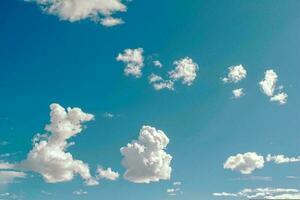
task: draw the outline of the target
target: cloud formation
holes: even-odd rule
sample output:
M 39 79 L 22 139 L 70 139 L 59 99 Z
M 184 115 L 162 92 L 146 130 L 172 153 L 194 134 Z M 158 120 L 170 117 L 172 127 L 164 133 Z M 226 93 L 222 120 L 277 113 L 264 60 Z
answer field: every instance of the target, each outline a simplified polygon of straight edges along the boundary
M 243 88 L 237 88 L 239 89 L 234 89 L 232 92 L 234 98 L 240 98 L 245 95 L 244 90 Z
M 172 158 L 172 156 L 166 153 L 165 150 L 169 142 L 169 138 L 165 134 L 163 131 L 155 129 L 154 127 L 147 126 L 143 126 L 140 131 L 138 140 L 134 140 L 126 146 L 121 148 L 120 151 L 123 156 L 122 164 L 126 169 L 124 176 L 124 178 L 132 182 L 137 183 L 145 183 L 156 182 L 160 180 L 165 180 L 170 179 L 172 169 L 170 165 Z
M 174 82 L 170 80 L 164 80 L 162 77 L 152 73 L 148 78 L 149 78 L 149 83 L 152 84 L 153 88 L 156 90 L 168 89 L 169 90 L 174 90 Z
M 49 134 L 42 137 L 35 138 L 33 149 L 27 154 L 27 159 L 16 165 L 15 168 L 26 170 L 31 170 L 40 174 L 46 182 L 51 183 L 64 182 L 72 180 L 77 173 L 85 180 L 86 185 L 95 185 L 99 183 L 91 176 L 88 164 L 84 163 L 83 161 L 74 159 L 72 154 L 70 152 L 66 152 L 67 148 L 71 145 L 67 140 L 82 132 L 82 124 L 89 121 L 93 120 L 94 116 L 91 114 L 84 113 L 80 108 L 68 108 L 66 110 L 58 104 L 50 104 L 51 113 L 50 114 L 50 124 L 46 125 L 45 129 Z
M 223 82 L 228 83 L 236 83 L 240 81 L 245 78 L 246 78 L 247 74 L 247 72 L 245 68 L 244 69 L 243 65 L 238 65 L 236 66 L 232 66 L 228 68 L 229 71 L 227 77 L 223 78 Z
M 139 48 L 135 49 L 125 49 L 123 53 L 119 53 L 116 59 L 117 61 L 121 61 L 126 64 L 124 71 L 125 75 L 129 76 L 130 75 L 135 76 L 133 77 L 140 78 L 142 75 L 142 69 L 144 65 L 144 59 L 143 54 L 144 50 L 142 48 Z
M 26 176 L 27 175 L 23 172 L 19 172 L 15 171 L 8 170 L 10 171 L 0 171 L 0 185 L 4 185 L 6 184 L 13 183 L 15 179 L 21 178 L 25 178 Z
M 188 86 L 192 85 L 193 82 L 197 76 L 198 67 L 197 63 L 193 62 L 193 61 L 191 58 L 187 57 L 184 58 L 179 60 L 174 61 L 175 69 L 169 72 L 169 74 L 170 78 L 174 81 L 181 80 L 182 83 L 188 85 Z
M 240 197 L 251 199 L 297 199 L 300 195 L 300 194 L 298 189 L 280 188 L 272 188 L 268 187 L 266 188 L 261 188 L 251 189 L 247 188 L 242 190 L 239 192 L 235 193 L 221 192 L 213 193 L 213 196 L 220 197 Z
M 283 88 L 283 86 L 277 87 L 276 88 L 276 84 L 278 80 L 278 76 L 276 72 L 274 70 L 270 69 L 271 70 L 266 70 L 265 74 L 264 79 L 259 82 L 260 87 L 262 92 L 266 95 L 270 97 L 270 101 L 277 102 L 280 104 L 284 104 L 288 102 L 287 101 L 288 96 L 285 92 L 281 92 L 281 91 Z M 276 90 L 279 90 L 278 94 L 274 94 Z
M 269 162 L 273 162 L 277 164 L 289 163 L 294 162 L 300 162 L 300 156 L 296 157 L 287 157 L 283 155 L 274 155 L 268 154 L 266 158 L 266 161 Z
M 119 173 L 112 171 L 112 169 L 111 168 L 103 169 L 102 167 L 98 167 L 97 170 L 97 179 L 106 179 L 114 181 L 114 180 L 118 179 L 119 175 Z
M 154 60 L 153 63 L 154 66 L 161 68 L 163 67 L 162 63 L 158 60 Z
M 224 169 L 230 169 L 234 171 L 238 171 L 243 174 L 251 174 L 255 169 L 259 169 L 263 168 L 264 164 L 264 160 L 263 156 L 261 156 L 254 152 L 249 152 L 242 154 L 238 154 L 234 156 L 230 156 L 223 165 Z
M 57 16 L 60 20 L 64 20 L 72 22 L 76 22 L 76 21 L 88 19 L 95 22 L 100 23 L 105 26 L 110 26 L 117 25 L 123 23 L 123 20 L 118 18 L 113 18 L 112 15 L 119 12 L 127 12 L 127 7 L 119 0 L 109 0 L 111 1 L 103 0 L 24 0 L 30 2 L 34 2 L 41 7 L 42 11 L 49 14 Z

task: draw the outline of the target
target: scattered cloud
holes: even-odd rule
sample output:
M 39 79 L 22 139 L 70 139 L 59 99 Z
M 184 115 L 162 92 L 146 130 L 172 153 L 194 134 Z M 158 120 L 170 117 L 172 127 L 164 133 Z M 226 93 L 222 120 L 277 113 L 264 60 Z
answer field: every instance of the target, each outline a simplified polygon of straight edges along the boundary
M 169 196 L 175 196 L 179 194 L 179 193 L 183 194 L 182 193 L 180 186 L 183 184 L 180 182 L 173 182 L 173 186 L 175 187 L 167 189 L 166 191 Z
M 245 181 L 249 181 L 247 180 L 254 181 L 271 181 L 272 179 L 272 177 L 266 176 L 242 176 L 244 177 L 239 177 L 232 180 Z
M 193 82 L 197 76 L 198 67 L 197 63 L 193 62 L 193 61 L 191 58 L 187 57 L 184 58 L 179 60 L 174 61 L 175 69 L 169 72 L 169 75 L 170 77 L 173 81 L 182 80 L 181 82 L 189 86 L 192 85 Z
M 79 196 L 88 194 L 88 192 L 81 189 L 77 190 L 72 193 L 75 195 L 79 195 Z
M 300 162 L 300 156 L 296 157 L 286 157 L 283 155 L 274 155 L 268 154 L 266 158 L 266 161 L 269 162 L 273 162 L 277 164 L 289 163 L 294 162 Z
M 247 72 L 245 68 L 244 69 L 243 65 L 238 65 L 236 66 L 232 66 L 228 68 L 229 71 L 227 77 L 226 77 L 222 79 L 224 83 L 236 83 L 240 81 L 245 78 L 246 78 L 247 74 Z
M 278 80 L 278 76 L 276 72 L 274 70 L 270 69 L 271 70 L 266 70 L 264 79 L 261 81 L 259 83 L 261 89 L 264 94 L 270 97 L 270 101 L 277 102 L 280 104 L 284 104 L 288 102 L 287 101 L 288 96 L 285 92 L 281 92 L 281 91 L 283 88 L 283 86 L 276 87 L 276 84 Z M 274 94 L 276 90 L 280 90 L 278 94 Z
M 137 78 L 140 78 L 142 75 L 142 69 L 144 65 L 144 59 L 143 54 L 144 50 L 142 48 L 138 48 L 136 49 L 125 49 L 123 53 L 118 54 L 117 58 L 116 59 L 117 61 L 121 61 L 126 64 L 126 66 L 124 70 L 125 75 L 127 76 L 131 75 Z
M 127 169 L 124 175 L 124 178 L 132 182 L 137 183 L 145 183 L 156 182 L 160 180 L 165 180 L 170 179 L 172 169 L 170 165 L 172 158 L 172 156 L 166 153 L 165 150 L 169 142 L 169 138 L 165 134 L 163 131 L 155 129 L 154 127 L 147 126 L 143 126 L 140 131 L 138 140 L 134 140 L 126 146 L 120 149 L 121 153 L 124 157 L 122 161 L 122 165 Z
M 149 78 L 149 84 L 152 84 L 153 88 L 156 90 L 168 89 L 169 90 L 174 90 L 174 82 L 170 80 L 164 80 L 162 77 L 152 73 L 148 78 Z
M 119 175 L 119 173 L 117 172 L 112 171 L 112 169 L 111 168 L 107 168 L 106 170 L 101 167 L 98 167 L 97 170 L 97 179 L 106 179 L 114 181 L 114 180 L 118 179 Z
M 286 176 L 287 179 L 298 179 L 298 177 L 296 176 Z
M 114 116 L 115 115 L 109 112 L 105 112 L 103 115 L 104 118 L 113 118 Z
M 249 152 L 242 154 L 238 154 L 234 156 L 230 156 L 223 165 L 224 169 L 230 169 L 234 171 L 238 171 L 243 174 L 251 174 L 255 169 L 259 169 L 263 168 L 264 164 L 264 160 L 263 156 L 261 156 L 254 152 Z
M 161 68 L 163 67 L 162 63 L 158 60 L 154 60 L 153 63 L 154 66 Z
M 234 89 L 232 92 L 234 98 L 239 98 L 245 95 L 244 90 L 243 88 L 238 88 L 240 89 Z
M 46 138 L 34 140 L 35 142 L 32 150 L 27 154 L 27 159 L 16 165 L 15 168 L 26 170 L 31 170 L 40 174 L 41 174 L 45 181 L 49 183 L 65 182 L 72 180 L 75 174 L 79 174 L 85 181 L 86 185 L 95 185 L 99 183 L 91 176 L 88 164 L 87 164 L 80 160 L 75 160 L 70 152 L 66 152 L 67 148 L 73 143 L 68 143 L 67 140 L 83 131 L 82 123 L 90 121 L 95 117 L 91 114 L 84 113 L 80 108 L 68 108 L 66 110 L 58 104 L 50 104 L 51 113 L 50 114 L 51 120 L 50 124 L 46 125 L 45 129 L 49 134 Z
M 183 183 L 181 182 L 173 182 L 173 185 L 175 186 L 179 186 Z
M 59 0 L 61 1 L 55 0 L 24 0 L 30 2 L 35 2 L 39 6 L 40 6 L 43 12 L 59 17 L 60 20 L 64 20 L 72 22 L 88 19 L 97 23 L 100 23 L 105 26 L 110 26 L 117 25 L 123 23 L 123 20 L 118 18 L 113 18 L 112 15 L 119 12 L 127 12 L 127 7 L 119 0 L 112 0 L 108 1 L 104 0 Z
M 274 188 L 267 187 L 269 188 L 263 188 L 249 189 L 247 188 L 240 191 L 241 192 L 233 193 L 223 192 L 213 193 L 213 196 L 220 197 L 242 197 L 250 199 L 295 199 L 299 197 L 300 195 L 299 190 L 297 189 Z

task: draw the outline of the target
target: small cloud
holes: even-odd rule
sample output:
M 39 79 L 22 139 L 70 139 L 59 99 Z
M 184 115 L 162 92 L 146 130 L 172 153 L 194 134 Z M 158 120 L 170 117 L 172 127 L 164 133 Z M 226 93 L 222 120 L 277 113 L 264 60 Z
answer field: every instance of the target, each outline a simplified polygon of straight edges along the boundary
M 110 27 L 122 24 L 125 22 L 123 20 L 119 18 L 107 17 L 102 19 L 101 18 L 100 22 L 103 26 Z
M 79 196 L 84 195 L 88 194 L 88 192 L 81 189 L 77 190 L 72 193 L 75 195 L 81 195 Z
M 26 177 L 26 174 L 22 172 L 12 171 L 0 171 L 0 185 L 4 185 L 8 184 L 13 183 L 15 179 L 24 178 Z
M 169 90 L 174 90 L 174 82 L 170 80 L 164 80 L 162 77 L 152 73 L 148 78 L 149 78 L 149 84 L 152 84 L 153 88 L 156 90 L 168 89 Z
M 294 176 L 286 176 L 287 179 L 298 179 L 300 177 Z
M 273 156 L 270 154 L 268 154 L 266 158 L 266 161 L 269 162 L 274 162 L 276 164 L 293 163 L 291 162 L 300 162 L 300 156 L 296 157 L 287 157 L 283 155 L 273 155 Z
M 232 66 L 228 68 L 229 71 L 227 77 L 226 77 L 222 79 L 224 83 L 236 83 L 240 81 L 245 78 L 246 78 L 247 74 L 247 72 L 245 68 L 244 69 L 243 65 L 238 65 L 236 66 Z
M 287 101 L 288 95 L 286 93 L 282 92 L 280 93 L 279 93 L 270 98 L 270 102 L 271 101 L 279 102 L 279 104 L 283 104 L 287 103 Z
M 240 89 L 236 89 L 232 91 L 233 96 L 235 99 L 240 98 L 245 95 L 244 90 L 243 88 L 238 88 Z
M 174 187 L 175 186 L 178 186 L 182 184 L 182 182 L 173 182 Z
M 118 179 L 119 175 L 119 173 L 117 172 L 112 171 L 112 169 L 111 168 L 107 168 L 106 170 L 101 167 L 98 167 L 97 170 L 97 179 L 106 179 L 114 181 L 114 180 Z
M 163 67 L 162 63 L 158 60 L 154 60 L 153 63 L 153 65 L 159 68 L 162 68 Z
M 114 114 L 107 112 L 106 111 L 103 115 L 104 118 L 113 118 L 114 116 Z

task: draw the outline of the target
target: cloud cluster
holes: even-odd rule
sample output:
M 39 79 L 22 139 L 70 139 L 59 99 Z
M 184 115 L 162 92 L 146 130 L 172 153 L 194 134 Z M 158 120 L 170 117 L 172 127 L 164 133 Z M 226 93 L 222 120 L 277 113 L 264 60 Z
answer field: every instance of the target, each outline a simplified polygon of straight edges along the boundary
M 168 89 L 169 90 L 174 90 L 174 82 L 170 80 L 164 80 L 162 77 L 152 73 L 148 78 L 149 78 L 149 84 L 152 84 L 153 88 L 156 90 Z
M 182 183 L 180 182 L 173 182 L 173 188 L 168 188 L 166 191 L 169 196 L 176 196 L 178 193 L 182 193 L 181 188 Z
M 134 140 L 126 146 L 121 148 L 120 151 L 123 156 L 122 164 L 126 169 L 124 176 L 124 178 L 132 182 L 137 183 L 145 183 L 156 182 L 160 180 L 165 180 L 170 179 L 172 169 L 170 165 L 172 158 L 172 156 L 166 153 L 165 150 L 169 142 L 169 138 L 165 134 L 163 131 L 155 129 L 154 127 L 147 126 L 143 126 L 140 131 L 138 140 Z
M 300 156 L 296 157 L 287 157 L 283 155 L 274 155 L 268 154 L 266 158 L 266 161 L 269 162 L 273 162 L 277 164 L 289 163 L 294 162 L 300 162 Z
M 88 164 L 84 163 L 83 161 L 74 159 L 72 154 L 70 152 L 66 152 L 67 148 L 73 143 L 68 143 L 68 139 L 82 132 L 82 124 L 89 121 L 93 120 L 94 116 L 91 114 L 84 113 L 80 108 L 68 108 L 66 110 L 58 104 L 51 104 L 50 107 L 51 111 L 50 116 L 50 124 L 46 125 L 45 129 L 49 134 L 45 137 L 34 139 L 34 148 L 27 154 L 27 159 L 16 165 L 16 168 L 27 170 L 31 170 L 40 174 L 46 182 L 51 183 L 64 182 L 72 180 L 77 173 L 85 180 L 86 185 L 95 185 L 99 183 L 91 176 Z
M 59 17 L 59 19 L 68 21 L 73 22 L 81 20 L 88 19 L 100 23 L 105 26 L 112 26 L 122 24 L 123 20 L 119 18 L 112 17 L 113 14 L 120 12 L 126 12 L 127 8 L 120 0 L 109 0 L 111 1 L 103 0 L 24 0 L 30 2 L 34 2 L 42 8 L 43 12 Z
M 125 69 L 124 70 L 125 75 L 131 75 L 137 78 L 140 78 L 142 75 L 142 69 L 144 65 L 144 59 L 143 54 L 144 50 L 142 48 L 139 48 L 135 49 L 125 49 L 123 53 L 119 53 L 116 59 L 117 61 L 121 61 L 125 63 L 126 65 Z
M 234 171 L 238 171 L 243 174 L 251 174 L 255 169 L 259 169 L 263 168 L 264 164 L 264 157 L 257 154 L 258 153 L 252 152 L 248 152 L 243 154 L 238 154 L 234 156 L 230 156 L 223 165 L 224 169 L 230 169 Z
M 197 75 L 198 67 L 197 63 L 193 62 L 192 58 L 186 57 L 179 60 L 174 61 L 175 69 L 169 72 L 169 75 L 171 79 L 175 81 L 177 80 L 181 80 L 182 83 L 188 85 L 188 86 L 192 85 L 192 84 L 195 79 Z
M 272 188 L 268 187 L 266 188 L 261 188 L 251 189 L 247 188 L 242 190 L 239 192 L 235 193 L 221 192 L 213 193 L 213 196 L 220 197 L 242 197 L 250 199 L 296 199 L 300 197 L 300 192 L 298 189 L 280 188 Z
M 247 72 L 245 68 L 244 69 L 243 65 L 238 65 L 236 66 L 232 66 L 228 68 L 229 71 L 227 77 L 223 78 L 223 82 L 228 83 L 236 83 L 240 81 L 245 78 L 246 78 L 247 74 Z
M 263 93 L 269 97 L 270 97 L 270 101 L 273 101 L 278 102 L 281 104 L 285 104 L 287 101 L 288 96 L 285 92 L 281 92 L 282 88 L 283 88 L 282 86 L 278 87 L 276 87 L 276 84 L 278 80 L 278 76 L 276 72 L 274 70 L 270 69 L 271 70 L 266 70 L 265 74 L 264 79 L 259 82 L 260 87 Z M 279 90 L 279 93 L 274 95 L 275 91 L 275 90 Z
M 234 98 L 239 98 L 245 95 L 244 90 L 243 88 L 237 88 L 239 89 L 234 89 L 232 92 Z

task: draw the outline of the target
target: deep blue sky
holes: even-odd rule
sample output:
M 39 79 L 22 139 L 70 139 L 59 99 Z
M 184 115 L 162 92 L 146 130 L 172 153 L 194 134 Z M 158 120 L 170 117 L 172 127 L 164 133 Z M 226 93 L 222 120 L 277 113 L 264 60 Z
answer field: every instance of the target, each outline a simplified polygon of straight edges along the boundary
M 124 170 L 120 163 L 122 158 L 119 149 L 138 136 L 138 132 L 142 125 L 150 125 L 163 130 L 171 140 L 167 150 L 173 157 L 172 166 L 173 170 L 171 180 L 148 184 L 134 184 L 122 179 L 113 182 L 103 181 L 97 187 L 84 187 L 80 178 L 67 183 L 51 184 L 45 183 L 40 176 L 34 173 L 27 178 L 16 183 L 0 188 L 0 192 L 12 192 L 23 196 L 27 200 L 52 199 L 60 199 L 69 200 L 77 198 L 91 200 L 100 199 L 127 200 L 180 199 L 190 200 L 205 199 L 219 199 L 212 196 L 212 192 L 229 191 L 235 192 L 248 187 L 283 187 L 300 188 L 299 181 L 284 178 L 289 175 L 298 176 L 300 164 L 278 165 L 271 164 L 253 174 L 257 176 L 272 176 L 272 181 L 235 180 L 243 175 L 223 169 L 223 162 L 231 155 L 251 151 L 265 155 L 269 153 L 293 156 L 299 155 L 300 111 L 299 77 L 300 71 L 300 1 L 294 0 L 188 0 L 184 1 L 172 0 L 133 1 L 128 4 L 128 12 L 121 14 L 126 24 L 109 28 L 87 21 L 71 23 L 43 13 L 36 5 L 19 0 L 5 0 L 0 2 L 0 92 L 0 141 L 8 141 L 8 145 L 0 146 L 0 153 L 19 153 L 9 158 L 9 162 L 17 162 L 24 159 L 31 148 L 31 140 L 36 133 L 43 132 L 44 125 L 49 121 L 49 104 L 55 102 L 65 107 L 78 107 L 96 116 L 96 120 L 88 123 L 85 132 L 73 139 L 77 144 L 69 149 L 75 157 L 89 163 L 93 172 L 98 163 L 113 168 L 122 174 Z M 199 73 L 192 86 L 177 85 L 175 91 L 156 91 L 148 84 L 146 76 L 152 72 L 165 72 L 173 68 L 172 61 L 189 55 L 199 66 Z M 140 79 L 124 76 L 122 63 L 116 61 L 115 57 L 126 48 L 137 48 L 142 47 L 147 55 L 156 54 L 164 65 L 160 71 L 145 61 L 144 76 Z M 270 68 L 274 69 L 289 96 L 288 103 L 284 105 L 273 104 L 259 89 L 258 83 L 263 77 L 264 71 Z M 231 98 L 232 84 L 224 85 L 219 79 L 225 75 L 230 65 L 244 64 L 249 76 L 238 85 L 245 89 L 246 94 L 243 98 L 235 100 Z M 165 191 L 172 186 L 172 181 L 182 181 L 183 194 L 175 197 L 168 197 Z M 81 188 L 89 192 L 88 195 L 76 197 L 72 192 Z M 111 119 L 103 118 L 105 111 L 119 115 Z M 53 193 L 53 195 L 41 194 L 42 190 Z

